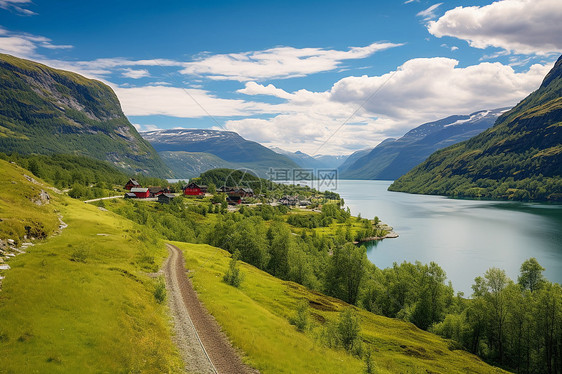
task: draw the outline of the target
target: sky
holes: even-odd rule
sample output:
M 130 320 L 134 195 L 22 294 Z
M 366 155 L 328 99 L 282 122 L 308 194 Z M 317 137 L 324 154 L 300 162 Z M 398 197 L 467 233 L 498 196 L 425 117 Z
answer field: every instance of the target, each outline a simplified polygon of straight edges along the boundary
M 246 138 L 269 146 L 312 154 L 349 154 L 356 150 L 373 147 L 388 137 L 399 137 L 414 127 L 448 116 L 513 106 L 537 88 L 562 51 L 562 0 L 492 0 L 427 1 L 423 0 L 349 1 L 212 1 L 62 1 L 0 0 L 0 52 L 37 61 L 103 81 L 115 91 L 129 120 L 139 130 L 179 128 L 206 128 L 235 131 Z

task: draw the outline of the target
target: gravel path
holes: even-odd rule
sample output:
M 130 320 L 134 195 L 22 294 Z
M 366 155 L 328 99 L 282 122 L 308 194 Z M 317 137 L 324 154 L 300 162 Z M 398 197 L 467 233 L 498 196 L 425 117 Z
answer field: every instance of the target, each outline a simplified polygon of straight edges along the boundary
M 169 304 L 173 315 L 176 335 L 175 339 L 184 360 L 187 372 L 202 373 L 217 373 L 221 374 L 232 373 L 240 374 L 247 373 L 256 373 L 257 371 L 243 364 L 239 356 L 221 331 L 219 325 L 201 304 L 185 271 L 183 255 L 180 249 L 170 244 L 166 244 L 170 254 L 164 265 L 164 271 L 168 290 Z

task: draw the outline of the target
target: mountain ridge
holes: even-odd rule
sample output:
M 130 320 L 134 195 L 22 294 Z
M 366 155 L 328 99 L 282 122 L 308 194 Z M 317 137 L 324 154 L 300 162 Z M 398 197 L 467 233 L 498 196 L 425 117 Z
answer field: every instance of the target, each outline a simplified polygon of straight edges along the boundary
M 423 161 L 432 153 L 437 150 L 469 138 L 492 126 L 494 122 L 507 108 L 489 110 L 482 110 L 466 115 L 454 115 L 435 121 L 425 123 L 409 131 L 403 136 L 397 139 L 386 139 L 368 153 L 356 158 L 353 162 L 348 162 L 340 168 L 340 174 L 342 178 L 351 179 L 374 179 L 393 180 L 404 174 Z
M 176 177 L 193 177 L 214 167 L 206 164 L 205 159 L 212 160 L 221 167 L 234 168 L 248 168 L 260 176 L 266 177 L 270 168 L 277 168 L 294 169 L 300 167 L 288 157 L 276 153 L 256 142 L 247 140 L 235 132 L 223 130 L 195 129 L 169 129 L 140 132 L 142 137 L 148 141 L 171 167 Z M 189 160 L 201 165 L 196 169 L 200 172 L 196 174 L 191 168 L 183 166 L 183 164 Z
M 122 112 L 118 98 L 111 88 L 100 81 L 89 79 L 75 73 L 52 68 L 42 64 L 0 53 L 0 149 L 4 152 L 17 152 L 23 154 L 77 154 L 111 162 L 114 165 L 130 173 L 142 173 L 165 177 L 171 173 L 148 142 L 144 141 Z

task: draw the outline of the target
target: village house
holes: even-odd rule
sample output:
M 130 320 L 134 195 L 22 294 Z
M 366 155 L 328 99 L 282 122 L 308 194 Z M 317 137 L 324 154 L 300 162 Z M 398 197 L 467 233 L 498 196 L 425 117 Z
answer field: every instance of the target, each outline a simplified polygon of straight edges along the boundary
M 163 188 L 159 186 L 155 186 L 157 187 L 148 187 L 150 193 L 150 197 L 157 197 L 162 194 L 165 193 L 169 193 L 171 192 L 169 188 Z
M 248 197 L 252 197 L 254 196 L 254 192 L 251 188 L 229 187 L 224 186 L 216 190 L 219 192 L 224 193 L 230 196 Z
M 241 204 L 242 200 L 240 196 L 229 195 L 226 200 L 228 204 L 233 205 L 237 205 Z
M 164 204 L 169 204 L 175 197 L 175 195 L 170 193 L 163 193 L 158 196 L 158 202 Z
M 136 194 L 131 192 L 127 192 L 126 194 L 125 192 L 124 198 L 137 198 L 137 195 Z
M 290 206 L 295 206 L 299 203 L 299 199 L 297 197 L 291 196 L 285 196 L 280 199 L 279 198 L 279 203 L 283 205 Z
M 188 184 L 184 189 L 184 195 L 195 196 L 204 196 L 207 191 L 207 186 L 205 185 L 196 185 L 198 184 L 191 182 L 193 183 Z
M 141 186 L 136 180 L 131 178 L 126 184 L 124 188 L 128 190 L 131 190 L 133 188 L 140 188 Z
M 138 187 L 136 188 L 131 188 L 131 193 L 133 193 L 135 194 L 137 198 L 148 198 L 150 197 L 150 193 L 148 188 L 142 188 Z

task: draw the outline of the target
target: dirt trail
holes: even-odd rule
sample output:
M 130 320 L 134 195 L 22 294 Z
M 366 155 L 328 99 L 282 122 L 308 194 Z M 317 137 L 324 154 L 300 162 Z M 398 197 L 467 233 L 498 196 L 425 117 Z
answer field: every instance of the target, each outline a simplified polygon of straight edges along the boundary
M 170 255 L 164 266 L 164 270 L 168 291 L 170 307 L 173 315 L 176 334 L 175 338 L 186 365 L 186 371 L 198 373 L 217 373 L 221 374 L 234 373 L 257 373 L 257 371 L 243 364 L 239 356 L 221 331 L 219 325 L 201 304 L 186 273 L 182 251 L 175 246 L 167 244 Z

